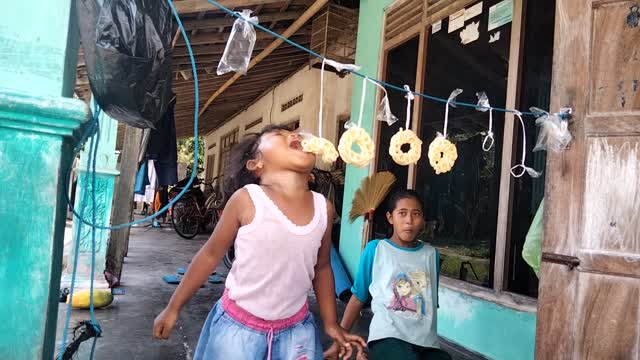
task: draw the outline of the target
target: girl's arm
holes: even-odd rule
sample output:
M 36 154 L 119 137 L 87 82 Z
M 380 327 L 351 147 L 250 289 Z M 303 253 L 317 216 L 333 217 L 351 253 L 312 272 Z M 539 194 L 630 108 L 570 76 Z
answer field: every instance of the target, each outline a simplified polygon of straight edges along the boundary
M 154 326 L 154 336 L 158 338 L 167 339 L 175 325 L 179 312 L 217 267 L 234 240 L 241 223 L 241 209 L 252 208 L 251 202 L 245 190 L 241 190 L 232 195 L 225 207 L 221 217 L 214 231 L 208 240 L 194 257 L 186 273 L 171 298 L 169 303 L 162 313 L 157 317 Z
M 349 331 L 351 330 L 354 324 L 360 316 L 361 311 L 364 305 L 364 303 L 359 300 L 355 295 L 352 295 L 348 303 L 343 316 L 341 323 L 341 327 Z
M 352 349 L 350 343 L 354 343 L 358 348 L 358 352 L 362 352 L 362 347 L 366 347 L 366 342 L 360 337 L 355 335 L 351 335 L 338 325 L 337 318 L 334 277 L 330 261 L 331 239 L 331 228 L 330 224 L 334 211 L 331 203 L 327 201 L 327 206 L 328 212 L 327 216 L 328 222 L 327 228 L 323 237 L 321 246 L 319 250 L 313 283 L 317 299 L 320 309 L 320 315 L 324 324 L 325 332 L 345 350 L 347 357 L 351 355 Z

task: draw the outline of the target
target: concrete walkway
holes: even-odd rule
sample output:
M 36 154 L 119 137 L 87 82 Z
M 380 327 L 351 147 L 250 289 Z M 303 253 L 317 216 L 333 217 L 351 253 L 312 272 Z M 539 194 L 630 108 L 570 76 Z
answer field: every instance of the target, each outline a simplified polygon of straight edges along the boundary
M 152 327 L 155 316 L 164 308 L 176 286 L 167 284 L 161 279 L 165 275 L 175 274 L 177 267 L 187 267 L 190 260 L 206 240 L 207 236 L 201 235 L 191 240 L 181 239 L 168 224 L 161 229 L 146 227 L 131 228 L 129 255 L 126 259 L 121 282 L 126 295 L 116 296 L 113 304 L 106 309 L 96 310 L 96 316 L 103 330 L 103 335 L 97 342 L 95 360 L 164 360 L 191 359 L 203 323 L 211 308 L 221 295 L 224 289 L 224 284 L 215 285 L 207 284 L 199 290 L 182 312 L 177 325 L 170 339 L 166 341 L 155 340 L 152 336 Z M 60 304 L 58 323 L 57 343 L 59 348 L 65 318 L 66 304 Z M 89 312 L 84 310 L 72 310 L 71 329 L 80 321 L 89 319 Z M 366 314 L 354 330 L 366 338 L 369 319 Z M 83 343 L 77 356 L 78 359 L 89 359 L 90 341 Z M 453 354 L 455 359 L 471 359 L 444 344 L 445 349 Z M 310 294 L 310 308 L 319 321 L 317 302 Z M 223 265 L 218 268 L 219 275 L 226 276 L 227 270 Z M 340 316 L 344 310 L 344 304 L 338 302 Z M 324 335 L 322 339 L 325 348 L 330 343 Z

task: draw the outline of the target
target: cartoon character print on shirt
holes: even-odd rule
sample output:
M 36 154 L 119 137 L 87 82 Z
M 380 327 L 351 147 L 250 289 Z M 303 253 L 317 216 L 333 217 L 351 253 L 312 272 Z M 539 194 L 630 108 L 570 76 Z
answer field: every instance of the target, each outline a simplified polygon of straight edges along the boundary
M 423 271 L 415 271 L 408 274 L 400 273 L 395 276 L 393 283 L 393 297 L 390 304 L 387 308 L 395 312 L 413 317 L 421 318 L 426 315 L 427 308 L 425 299 L 427 298 L 425 289 L 427 288 L 428 278 L 427 274 Z

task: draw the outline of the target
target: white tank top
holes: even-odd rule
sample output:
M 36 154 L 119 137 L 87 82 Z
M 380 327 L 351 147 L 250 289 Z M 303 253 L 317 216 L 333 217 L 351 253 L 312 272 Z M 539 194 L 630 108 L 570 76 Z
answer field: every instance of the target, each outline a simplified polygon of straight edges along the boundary
M 327 212 L 326 199 L 320 194 L 313 192 L 314 206 L 314 215 L 309 224 L 302 226 L 294 225 L 258 185 L 253 184 L 245 186 L 255 207 L 255 215 L 253 221 L 239 229 L 234 244 L 235 260 L 226 282 L 229 297 L 245 310 L 256 316 L 265 320 L 277 320 L 287 318 L 297 313 L 304 305 L 314 277 L 318 251 L 327 226 Z

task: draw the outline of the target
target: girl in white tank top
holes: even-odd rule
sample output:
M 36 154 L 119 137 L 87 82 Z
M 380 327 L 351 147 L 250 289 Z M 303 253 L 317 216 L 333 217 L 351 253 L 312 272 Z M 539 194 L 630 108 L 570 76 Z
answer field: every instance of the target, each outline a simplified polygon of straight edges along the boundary
M 314 320 L 308 311 L 307 294 L 312 287 L 315 291 L 325 332 L 341 346 L 341 353 L 350 356 L 353 344 L 360 353 L 366 344 L 362 338 L 348 333 L 337 322 L 333 275 L 330 263 L 331 220 L 333 216 L 333 206 L 321 195 L 308 190 L 308 181 L 315 162 L 315 155 L 302 151 L 301 141 L 298 135 L 281 126 L 269 126 L 257 134 L 250 134 L 232 150 L 228 172 L 228 184 L 237 191 L 230 197 L 219 223 L 208 241 L 196 255 L 166 308 L 157 317 L 154 324 L 154 336 L 164 339 L 168 338 L 177 320 L 180 310 L 218 265 L 230 246 L 234 246 L 236 259 L 227 280 L 225 295 L 211 311 L 200 336 L 194 359 L 322 359 L 322 351 Z

